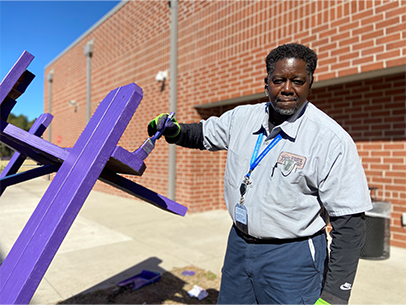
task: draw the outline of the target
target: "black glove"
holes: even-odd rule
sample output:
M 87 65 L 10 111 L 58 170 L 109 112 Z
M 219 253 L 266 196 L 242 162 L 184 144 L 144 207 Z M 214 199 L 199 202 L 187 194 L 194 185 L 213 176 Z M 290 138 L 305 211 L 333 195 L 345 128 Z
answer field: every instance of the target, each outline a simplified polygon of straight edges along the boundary
M 150 137 L 154 136 L 156 132 L 161 130 L 165 125 L 165 129 L 162 134 L 167 138 L 173 138 L 179 135 L 180 131 L 180 126 L 175 117 L 172 117 L 167 123 L 166 121 L 169 115 L 168 113 L 163 113 L 158 116 L 148 124 L 148 133 Z

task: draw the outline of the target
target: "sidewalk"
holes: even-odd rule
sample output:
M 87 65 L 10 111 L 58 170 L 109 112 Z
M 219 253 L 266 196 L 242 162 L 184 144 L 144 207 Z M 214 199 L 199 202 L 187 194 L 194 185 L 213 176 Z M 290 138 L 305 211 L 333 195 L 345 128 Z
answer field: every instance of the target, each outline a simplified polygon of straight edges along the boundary
M 169 271 L 175 267 L 183 267 L 191 265 L 220 274 L 226 246 L 227 237 L 231 222 L 227 211 L 222 210 L 191 214 L 182 217 L 165 212 L 137 199 L 128 199 L 93 191 L 88 198 L 61 246 L 32 299 L 32 304 L 53 304 L 85 291 L 100 289 L 115 285 L 120 281 L 136 274 L 145 269 L 162 272 Z M 390 259 L 380 261 L 360 260 L 358 271 L 350 304 L 404 304 L 406 300 L 406 249 L 391 247 Z M 0 200 L 0 259 L 3 261 L 48 186 L 48 181 L 38 178 L 33 180 L 7 188 Z

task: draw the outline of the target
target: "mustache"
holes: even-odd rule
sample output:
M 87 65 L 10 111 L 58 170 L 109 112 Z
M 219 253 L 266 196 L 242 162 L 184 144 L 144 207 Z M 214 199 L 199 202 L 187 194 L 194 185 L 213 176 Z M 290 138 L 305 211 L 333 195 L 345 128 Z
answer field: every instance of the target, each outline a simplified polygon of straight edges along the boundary
M 281 98 L 283 97 L 277 97 L 276 100 L 276 102 L 291 101 L 297 102 L 298 99 L 295 97 L 287 97 Z

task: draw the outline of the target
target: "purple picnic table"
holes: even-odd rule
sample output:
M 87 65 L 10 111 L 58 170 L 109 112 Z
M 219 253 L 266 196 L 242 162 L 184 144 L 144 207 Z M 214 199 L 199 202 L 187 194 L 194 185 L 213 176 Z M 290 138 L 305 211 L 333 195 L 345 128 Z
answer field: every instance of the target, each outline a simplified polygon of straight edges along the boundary
M 50 114 L 43 114 L 36 120 L 31 129 L 27 132 L 7 122 L 7 118 L 16 103 L 16 99 L 25 91 L 35 76 L 26 69 L 35 57 L 25 50 L 0 84 L 0 141 L 15 150 L 13 157 L 0 175 L 0 195 L 9 186 L 37 177 L 56 172 L 55 176 L 37 206 L 0 268 L 0 304 L 28 304 L 67 233 L 93 187 L 98 179 L 166 211 L 183 216 L 186 214 L 187 208 L 120 175 L 121 174 L 141 176 L 147 167 L 136 151 L 132 153 L 117 144 L 143 97 L 142 89 L 133 83 L 113 90 L 104 98 L 75 144 L 71 149 L 65 149 L 40 138 L 54 117 Z M 21 173 L 17 172 L 27 156 L 43 166 Z

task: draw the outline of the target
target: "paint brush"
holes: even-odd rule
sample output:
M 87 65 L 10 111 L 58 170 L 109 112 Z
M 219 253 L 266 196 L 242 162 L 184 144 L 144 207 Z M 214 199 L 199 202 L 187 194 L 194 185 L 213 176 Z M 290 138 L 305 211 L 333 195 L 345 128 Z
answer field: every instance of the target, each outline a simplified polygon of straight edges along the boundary
M 167 118 L 161 130 L 157 131 L 153 137 L 149 138 L 146 139 L 143 143 L 137 150 L 133 152 L 133 156 L 134 155 L 143 160 L 145 160 L 149 155 L 153 149 L 154 149 L 156 140 L 159 139 L 167 126 L 168 122 L 174 117 L 175 113 L 176 112 L 171 112 L 169 116 Z

